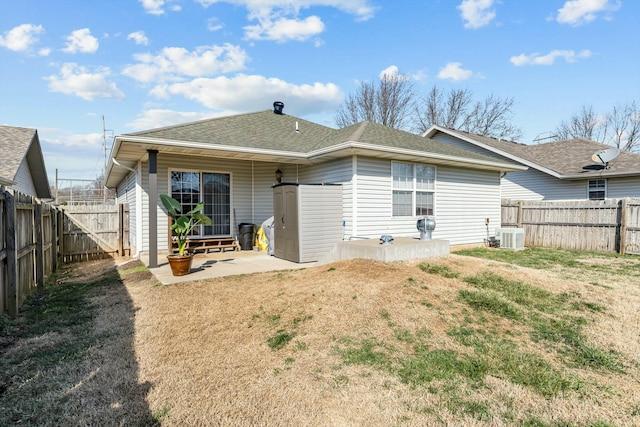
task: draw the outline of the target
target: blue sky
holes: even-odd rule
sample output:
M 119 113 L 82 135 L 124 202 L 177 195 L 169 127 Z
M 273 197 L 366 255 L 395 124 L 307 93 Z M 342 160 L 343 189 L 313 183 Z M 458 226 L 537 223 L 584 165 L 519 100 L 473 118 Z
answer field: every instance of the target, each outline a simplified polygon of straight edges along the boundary
M 397 71 L 410 77 L 421 95 L 435 85 L 447 92 L 452 88 L 472 90 L 477 101 L 492 95 L 515 98 L 513 122 L 524 130 L 523 143 L 530 143 L 539 134 L 551 131 L 589 104 L 599 113 L 607 113 L 613 106 L 640 100 L 640 0 L 139 0 L 0 0 L 0 124 L 37 128 L 48 173 L 52 180 L 58 168 L 60 177 L 93 179 L 101 173 L 104 163 L 102 119 L 104 115 L 108 147 L 115 135 L 222 115 L 269 109 L 276 99 L 285 102 L 285 113 L 333 127 L 336 109 L 360 82 L 375 80 L 382 72 Z

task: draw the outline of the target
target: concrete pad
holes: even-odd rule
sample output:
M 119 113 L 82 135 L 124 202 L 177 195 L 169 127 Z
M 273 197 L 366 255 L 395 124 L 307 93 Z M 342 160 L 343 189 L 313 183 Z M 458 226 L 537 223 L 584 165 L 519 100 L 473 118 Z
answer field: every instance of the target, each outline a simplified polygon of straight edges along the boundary
M 341 260 L 358 258 L 373 259 L 386 262 L 425 258 L 448 255 L 450 250 L 449 241 L 436 239 L 432 240 L 423 240 L 405 237 L 394 238 L 392 244 L 381 244 L 378 239 L 355 240 L 339 242 L 323 259 L 318 262 L 318 265 L 329 263 Z
M 272 271 L 298 269 L 302 269 L 315 265 L 315 263 L 295 263 L 270 256 L 264 251 L 229 251 L 207 254 L 199 254 L 194 257 L 190 274 L 183 276 L 173 276 L 166 257 L 158 256 L 159 266 L 155 268 L 149 268 L 150 272 L 164 285 L 191 281 L 203 280 L 234 275 L 248 274 Z

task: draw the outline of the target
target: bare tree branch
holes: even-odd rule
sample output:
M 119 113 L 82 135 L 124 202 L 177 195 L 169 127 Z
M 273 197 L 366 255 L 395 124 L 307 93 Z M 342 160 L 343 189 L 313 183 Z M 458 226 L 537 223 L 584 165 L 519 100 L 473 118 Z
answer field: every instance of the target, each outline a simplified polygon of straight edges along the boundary
M 419 133 L 423 133 L 433 125 L 437 125 L 453 129 L 457 129 L 490 137 L 516 140 L 522 137 L 522 131 L 511 123 L 512 111 L 515 101 L 511 98 L 502 99 L 493 95 L 488 96 L 484 100 L 473 103 L 473 93 L 467 89 L 452 89 L 444 100 L 444 94 L 434 85 L 422 105 L 416 108 L 416 129 Z
M 592 106 L 583 106 L 580 112 L 573 115 L 568 122 L 562 122 L 555 132 L 559 140 L 582 138 L 611 145 L 626 151 L 640 151 L 640 114 L 637 109 L 636 102 L 634 101 L 629 104 L 613 107 L 611 112 L 604 115 L 599 115 L 594 112 Z
M 407 77 L 394 73 L 386 73 L 376 82 L 365 82 L 361 84 L 355 94 L 350 94 L 344 104 L 340 105 L 336 113 L 336 124 L 341 128 L 363 121 L 369 121 L 382 124 L 391 128 L 404 129 L 416 97 L 413 85 Z

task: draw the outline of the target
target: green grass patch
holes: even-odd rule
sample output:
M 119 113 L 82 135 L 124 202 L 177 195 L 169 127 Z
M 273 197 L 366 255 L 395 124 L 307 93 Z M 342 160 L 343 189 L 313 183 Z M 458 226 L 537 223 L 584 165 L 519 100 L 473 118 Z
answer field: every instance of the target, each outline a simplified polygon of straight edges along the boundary
M 556 312 L 564 306 L 563 298 L 541 288 L 519 281 L 509 280 L 489 271 L 485 271 L 477 275 L 464 278 L 464 281 L 477 288 L 490 290 L 498 292 L 507 299 L 527 308 L 531 308 L 546 312 Z
M 272 350 L 279 350 L 283 348 L 295 337 L 295 333 L 284 331 L 286 330 L 278 330 L 275 334 L 268 338 L 267 342 L 269 346 Z
M 498 293 L 484 290 L 479 291 L 463 289 L 458 292 L 458 299 L 476 310 L 480 310 L 491 313 L 499 317 L 504 317 L 510 319 L 522 319 L 522 312 L 512 303 L 502 297 Z
M 618 352 L 598 348 L 588 345 L 582 330 L 584 325 L 590 322 L 585 316 L 575 315 L 576 311 L 598 313 L 605 310 L 605 306 L 580 300 L 580 293 L 562 294 L 556 295 L 543 289 L 518 281 L 509 280 L 491 272 L 484 272 L 477 275 L 465 278 L 464 281 L 480 290 L 461 289 L 458 293 L 459 300 L 481 313 L 489 313 L 497 317 L 505 318 L 520 324 L 530 329 L 529 334 L 534 341 L 544 341 L 569 359 L 573 365 L 583 368 L 604 369 L 621 373 L 623 368 Z M 470 328 L 464 329 L 460 328 L 456 333 L 458 340 L 466 345 L 476 345 L 478 331 Z
M 461 274 L 447 266 L 443 266 L 424 262 L 418 265 L 418 268 L 423 271 L 430 274 L 438 275 L 442 276 L 446 278 L 458 278 Z
M 622 255 L 610 253 L 590 252 L 557 249 L 537 248 L 527 248 L 521 251 L 499 250 L 484 248 L 473 248 L 453 252 L 454 254 L 494 260 L 536 269 L 550 269 L 556 267 L 563 267 L 626 276 L 640 276 L 640 266 L 639 257 L 632 255 Z M 601 262 L 602 259 L 619 260 L 623 262 L 608 263 Z

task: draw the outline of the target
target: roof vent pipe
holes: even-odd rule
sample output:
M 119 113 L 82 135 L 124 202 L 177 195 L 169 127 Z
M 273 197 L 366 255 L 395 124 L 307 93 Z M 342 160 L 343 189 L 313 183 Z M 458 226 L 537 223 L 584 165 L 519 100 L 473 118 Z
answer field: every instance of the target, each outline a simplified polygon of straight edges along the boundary
M 274 113 L 277 114 L 282 115 L 283 113 L 284 103 L 279 101 L 277 101 L 273 103 Z

